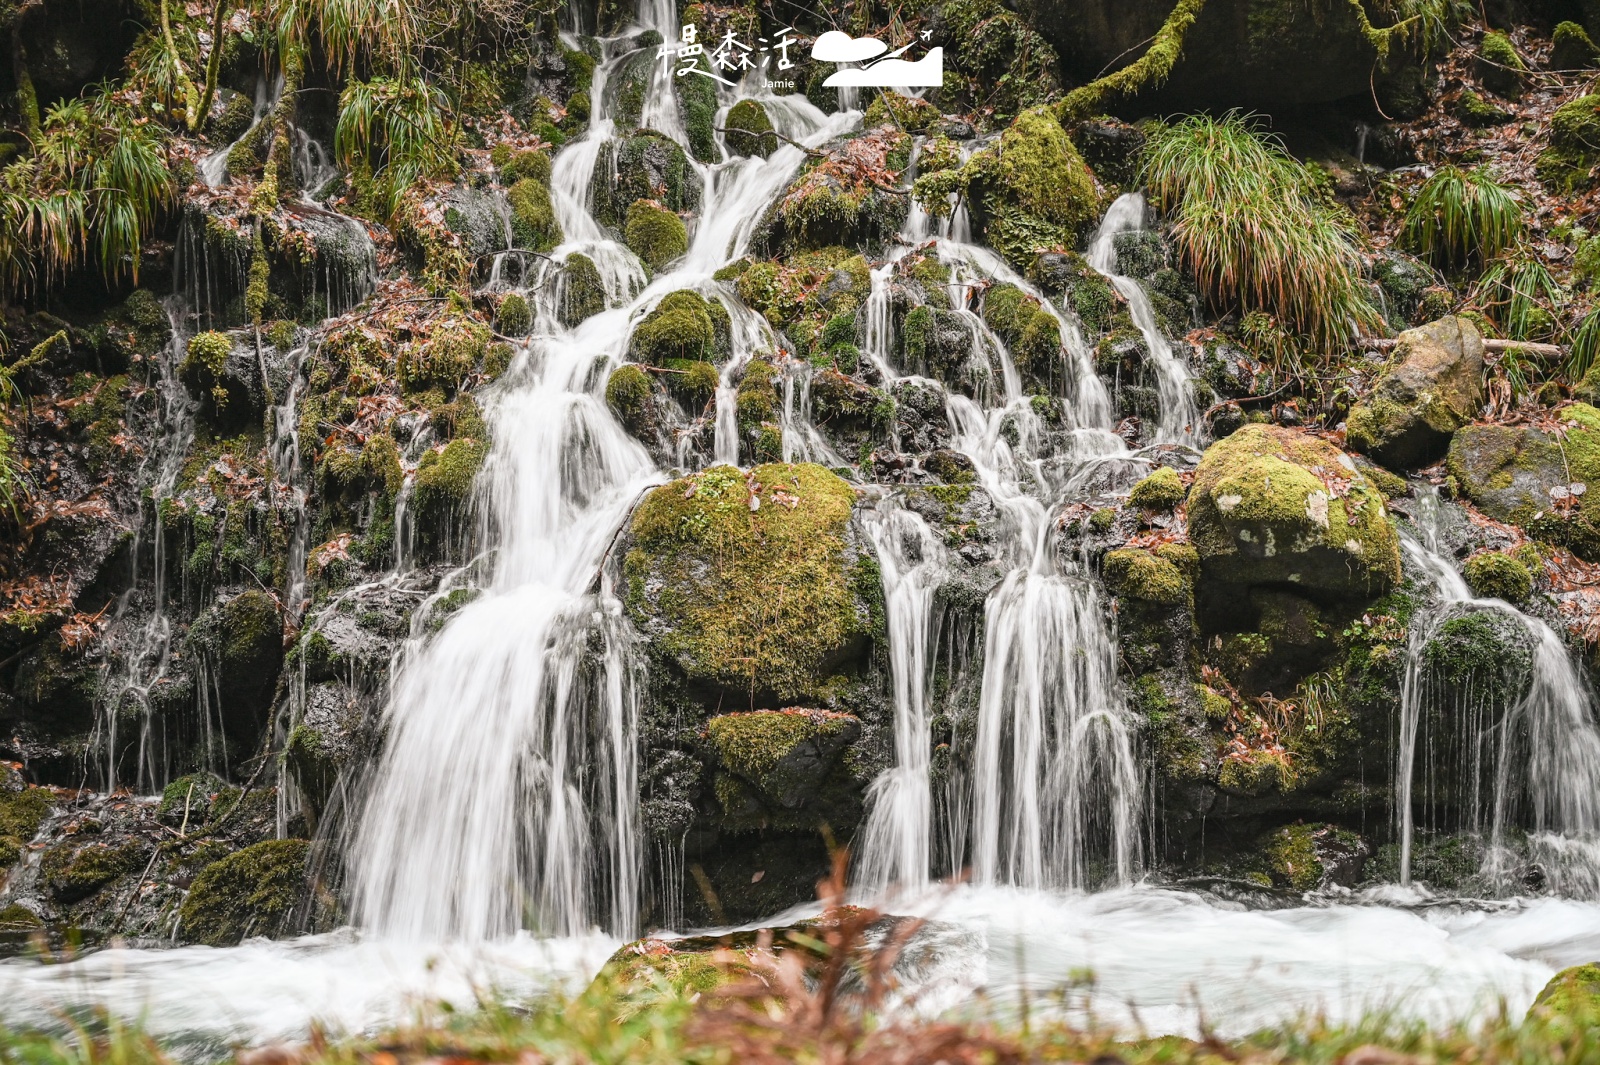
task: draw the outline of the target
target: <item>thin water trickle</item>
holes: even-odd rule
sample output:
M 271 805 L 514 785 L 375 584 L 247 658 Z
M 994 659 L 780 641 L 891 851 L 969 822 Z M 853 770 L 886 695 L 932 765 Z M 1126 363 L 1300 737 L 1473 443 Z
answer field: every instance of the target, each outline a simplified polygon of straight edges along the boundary
M 1202 436 L 1192 377 L 1185 361 L 1177 355 L 1157 321 L 1151 301 L 1138 280 L 1118 274 L 1116 238 L 1124 234 L 1136 234 L 1144 231 L 1146 204 L 1142 193 L 1132 192 L 1118 197 L 1108 210 L 1091 244 L 1087 259 L 1091 267 L 1106 277 L 1126 301 L 1135 324 L 1143 336 L 1156 374 L 1159 409 L 1156 442 L 1198 444 Z
M 1559 636 L 1547 624 L 1498 599 L 1476 599 L 1455 567 L 1439 553 L 1440 504 L 1437 489 L 1418 489 L 1414 532 L 1402 529 L 1402 545 L 1410 562 L 1433 587 L 1434 604 L 1413 618 L 1402 690 L 1396 781 L 1401 884 L 1410 884 L 1419 805 L 1443 802 L 1460 807 L 1453 829 L 1480 840 L 1485 848 L 1481 875 L 1487 884 L 1501 890 L 1511 889 L 1518 862 L 1512 850 L 1512 833 L 1526 831 L 1530 859 L 1538 863 L 1549 886 L 1562 894 L 1600 897 L 1600 729 L 1596 723 L 1595 693 Z M 1475 612 L 1491 612 L 1523 630 L 1529 650 L 1526 690 L 1507 706 L 1495 698 L 1499 688 L 1489 684 L 1479 693 L 1443 683 L 1430 659 L 1429 646 L 1451 621 Z M 1421 735 L 1435 722 L 1447 722 L 1456 735 L 1422 744 Z M 1441 779 L 1452 780 L 1453 794 L 1431 794 Z

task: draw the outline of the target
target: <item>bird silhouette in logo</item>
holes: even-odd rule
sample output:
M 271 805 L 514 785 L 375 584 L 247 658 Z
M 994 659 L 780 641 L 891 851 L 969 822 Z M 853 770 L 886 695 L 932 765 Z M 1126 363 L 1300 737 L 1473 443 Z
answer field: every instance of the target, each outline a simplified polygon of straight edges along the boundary
M 869 64 L 862 67 L 849 67 L 837 70 L 824 81 L 824 86 L 903 87 L 940 87 L 943 81 L 943 47 L 932 47 L 923 58 L 915 61 L 899 58 L 913 46 L 908 44 L 890 53 L 885 43 L 874 37 L 855 38 L 841 31 L 829 30 L 817 38 L 812 49 L 812 58 L 824 62 Z M 925 31 L 922 39 L 927 40 L 932 31 Z

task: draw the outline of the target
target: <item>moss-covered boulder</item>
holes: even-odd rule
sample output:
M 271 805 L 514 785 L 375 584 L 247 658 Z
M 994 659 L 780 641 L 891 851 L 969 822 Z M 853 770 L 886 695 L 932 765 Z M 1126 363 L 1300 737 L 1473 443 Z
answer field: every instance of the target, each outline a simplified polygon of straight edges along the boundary
M 1528 1012 L 1529 1019 L 1551 1019 L 1558 1018 L 1589 1028 L 1600 1024 L 1600 963 L 1590 963 L 1563 969 L 1550 979 L 1536 997 Z
M 99 838 L 80 844 L 69 841 L 58 844 L 45 852 L 40 863 L 41 879 L 50 897 L 59 904 L 72 904 L 88 898 L 114 882 L 139 872 L 149 861 L 151 846 L 142 839 Z
M 1501 31 L 1492 31 L 1485 34 L 1479 48 L 1476 65 L 1479 78 L 1483 85 L 1499 95 L 1512 100 L 1521 94 L 1528 71 L 1527 65 L 1508 36 Z
M 602 158 L 596 167 L 591 186 L 591 202 L 595 217 L 605 225 L 620 226 L 625 223 L 629 205 L 639 200 L 651 200 L 672 212 L 687 212 L 698 206 L 701 195 L 701 181 L 682 146 L 664 135 L 646 130 L 624 139 L 613 148 L 607 144 L 603 152 L 615 151 L 614 160 Z
M 747 99 L 737 102 L 729 111 L 725 120 L 725 141 L 730 151 L 742 155 L 768 157 L 777 146 L 778 141 L 772 134 L 774 127 L 764 107 L 759 101 Z
M 1335 884 L 1352 887 L 1360 881 L 1363 866 L 1371 850 L 1355 832 L 1329 825 L 1300 823 L 1279 828 L 1258 839 L 1253 857 L 1256 867 L 1254 873 L 1268 885 L 1290 891 L 1305 892 Z
M 180 909 L 179 936 L 186 941 L 214 946 L 232 946 L 251 936 L 275 937 L 294 930 L 291 922 L 306 890 L 309 844 L 303 840 L 268 840 L 245 848 L 206 867 L 194 881 Z
M 627 429 L 637 437 L 646 437 L 654 428 L 652 385 L 648 374 L 636 364 L 624 364 L 613 371 L 608 379 L 605 392 L 607 404 Z
M 53 794 L 48 788 L 20 787 L 15 791 L 0 790 L 0 870 L 4 870 L 18 860 L 50 812 L 53 802 Z
M 480 364 L 487 354 L 493 335 L 489 327 L 474 317 L 463 313 L 450 313 L 432 322 L 425 339 L 406 345 L 399 354 L 397 375 L 407 391 L 420 391 L 436 387 L 454 392 Z
M 1190 545 L 1168 544 L 1153 549 L 1123 548 L 1107 552 L 1102 563 L 1102 570 L 1107 586 L 1114 594 L 1150 603 L 1171 606 L 1187 605 L 1192 601 L 1194 580 L 1198 566 L 1198 556 Z
M 283 660 L 283 620 L 277 599 L 265 592 L 252 588 L 203 613 L 190 628 L 188 642 L 190 651 L 205 664 L 210 688 L 218 700 L 215 712 L 221 715 L 233 759 L 253 753 L 271 706 Z
M 660 270 L 685 253 L 688 248 L 687 228 L 679 216 L 653 200 L 637 200 L 628 208 L 625 225 L 625 241 L 646 266 L 653 270 Z
M 606 291 L 599 271 L 591 258 L 575 252 L 564 261 L 560 281 L 560 312 L 563 324 L 570 328 L 605 309 L 606 305 Z
M 1560 434 L 1531 425 L 1469 425 L 1456 433 L 1450 444 L 1446 467 L 1460 491 L 1485 513 L 1496 520 L 1520 525 L 1538 538 L 1567 546 L 1586 560 L 1600 561 L 1600 409 L 1576 402 L 1557 411 Z
M 1483 342 L 1477 328 L 1465 318 L 1449 317 L 1402 333 L 1394 351 L 1370 394 L 1350 411 L 1347 421 L 1349 445 L 1387 466 L 1404 469 L 1424 465 L 1442 458 L 1453 433 L 1479 416 L 1485 396 Z
M 1471 556 L 1463 567 L 1463 575 L 1474 594 L 1481 598 L 1495 598 L 1514 604 L 1524 601 L 1532 592 L 1532 574 L 1521 560 L 1508 553 L 1488 551 Z
M 1137 482 L 1129 494 L 1129 505 L 1143 510 L 1155 512 L 1170 512 L 1183 501 L 1188 491 L 1177 471 L 1169 467 L 1161 467 Z
M 752 239 L 752 248 L 785 260 L 799 252 L 842 246 L 860 249 L 890 239 L 898 231 L 910 207 L 905 196 L 894 193 L 892 183 L 910 162 L 911 137 L 892 128 L 881 128 L 853 137 L 811 161 L 764 217 Z
M 560 224 L 555 215 L 549 189 L 544 183 L 533 178 L 523 178 L 512 186 L 507 195 L 510 208 L 512 233 L 517 247 L 538 251 L 547 251 L 561 243 L 564 238 Z
M 1536 172 L 1541 181 L 1559 190 L 1570 191 L 1588 187 L 1592 182 L 1592 170 L 1600 160 L 1600 93 L 1578 97 L 1560 106 L 1549 119 L 1547 147 L 1537 157 Z
M 712 718 L 706 728 L 719 767 L 714 786 L 723 815 L 724 826 L 736 828 L 771 827 L 804 828 L 815 820 L 804 815 L 828 804 L 817 801 L 828 791 L 829 780 L 840 767 L 842 752 L 860 736 L 860 721 L 852 715 L 817 710 L 791 709 L 727 714 Z
M 1020 114 L 1002 136 L 974 155 L 963 167 L 924 176 L 916 182 L 916 196 L 932 211 L 947 211 L 947 194 L 964 191 L 988 243 L 1020 269 L 1026 269 L 1039 253 L 1074 248 L 1083 230 L 1099 216 L 1099 197 L 1094 178 L 1064 129 L 1048 108 L 1038 108 Z
M 1600 50 L 1582 26 L 1575 22 L 1563 21 L 1555 26 L 1552 35 L 1553 46 L 1550 57 L 1551 69 L 1570 71 L 1583 70 L 1593 66 L 1600 55 Z
M 658 649 L 689 677 L 758 699 L 764 692 L 783 700 L 824 694 L 833 675 L 861 653 L 872 625 L 877 574 L 849 527 L 854 491 L 836 475 L 816 465 L 773 463 L 746 472 L 722 465 L 654 489 L 641 503 L 631 521 L 632 546 L 625 559 L 629 611 Z
M 467 514 L 475 478 L 488 453 L 487 441 L 474 437 L 462 436 L 451 440 L 440 449 L 425 452 L 416 470 L 413 500 L 416 508 L 417 530 L 422 545 L 432 551 L 444 546 L 463 524 Z
M 1188 500 L 1190 539 L 1198 551 L 1205 580 L 1244 585 L 1284 584 L 1325 595 L 1362 598 L 1383 594 L 1400 579 L 1399 541 L 1385 510 L 1382 495 L 1338 447 L 1306 432 L 1253 423 L 1209 447 L 1198 467 Z
M 500 303 L 496 311 L 496 323 L 499 332 L 507 336 L 518 337 L 526 335 L 533 325 L 533 313 L 525 297 L 517 293 L 509 293 Z
M 629 347 L 630 355 L 639 362 L 660 367 L 671 366 L 674 360 L 705 360 L 711 357 L 717 338 L 711 303 L 693 290 L 678 290 L 663 297 L 638 325 L 630 339 Z
M 1019 372 L 1032 381 L 1052 383 L 1061 366 L 1063 349 L 1060 328 L 1055 318 L 1038 300 L 1015 285 L 1007 283 L 994 286 L 984 295 L 983 320 L 1006 346 Z

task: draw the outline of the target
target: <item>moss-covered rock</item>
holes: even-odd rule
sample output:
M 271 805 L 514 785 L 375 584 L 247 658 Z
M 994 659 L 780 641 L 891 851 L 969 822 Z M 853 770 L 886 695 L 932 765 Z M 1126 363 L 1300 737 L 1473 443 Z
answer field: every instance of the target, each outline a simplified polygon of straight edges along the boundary
M 1059 324 L 1051 313 L 1043 307 L 1039 300 L 1011 283 L 993 286 L 984 296 L 983 307 L 984 320 L 1005 345 L 1020 373 L 1032 380 L 1052 382 L 1062 356 L 1062 342 Z
M 636 364 L 624 364 L 613 371 L 608 379 L 605 392 L 608 405 L 628 429 L 636 436 L 645 436 L 653 427 L 652 385 L 648 374 Z
M 466 516 L 475 478 L 487 454 L 487 442 L 473 437 L 459 437 L 448 442 L 441 450 L 429 450 L 419 462 L 415 478 L 414 495 L 419 533 L 426 542 L 437 546 L 447 539 L 449 531 Z
M 1276 829 L 1258 841 L 1257 852 L 1262 870 L 1273 886 L 1298 892 L 1311 891 L 1334 883 L 1352 886 L 1360 880 L 1362 867 L 1370 850 L 1356 833 L 1332 826 L 1319 824 L 1293 824 Z
M 646 199 L 672 212 L 692 211 L 700 202 L 701 181 L 682 146 L 664 135 L 646 130 L 618 142 L 614 149 L 608 144 L 602 152 L 616 151 L 614 159 L 602 158 L 596 167 L 590 188 L 590 200 L 595 217 L 605 225 L 620 226 L 625 223 L 630 203 Z
M 532 327 L 533 314 L 526 299 L 518 293 L 510 293 L 501 301 L 496 313 L 496 318 L 499 332 L 507 336 L 525 336 Z
M 494 336 L 487 325 L 465 314 L 448 314 L 432 324 L 427 339 L 407 345 L 401 350 L 398 366 L 398 376 L 405 389 L 415 392 L 438 386 L 452 392 L 480 365 Z
M 720 161 L 720 154 L 717 150 L 714 127 L 719 102 L 715 86 L 708 78 L 687 77 L 678 80 L 675 86 L 677 101 L 691 153 L 699 162 L 712 163 Z
M 1463 494 L 1493 519 L 1522 526 L 1538 538 L 1567 546 L 1586 560 L 1600 560 L 1600 409 L 1576 402 L 1559 410 L 1560 436 L 1531 425 L 1469 425 L 1454 434 L 1447 457 L 1447 468 Z
M 185 941 L 215 946 L 233 946 L 250 936 L 278 936 L 293 930 L 291 922 L 305 891 L 309 846 L 305 840 L 288 839 L 259 842 L 209 865 L 196 878 L 180 910 L 179 934 Z
M 10 866 L 18 860 L 50 812 L 54 795 L 46 788 L 26 787 L 13 792 L 0 791 L 0 871 Z
M 1465 125 L 1479 128 L 1499 125 L 1510 121 L 1515 117 L 1511 112 L 1495 105 L 1473 90 L 1465 89 L 1457 97 L 1454 107 L 1455 116 Z
M 1514 604 L 1524 601 L 1532 593 L 1532 574 L 1523 562 L 1507 553 L 1490 551 L 1480 553 L 1468 559 L 1463 568 L 1463 574 L 1470 588 L 1479 598 L 1495 598 Z
M 206 663 L 211 674 L 209 685 L 218 697 L 216 710 L 221 716 L 233 758 L 241 758 L 253 752 L 271 706 L 283 660 L 283 620 L 276 598 L 263 591 L 251 588 L 202 614 L 189 629 L 188 648 Z
M 688 248 L 688 238 L 686 226 L 680 217 L 652 200 L 637 200 L 628 208 L 625 226 L 625 239 L 628 246 L 651 270 L 660 270 L 685 253 Z
M 1592 171 L 1600 159 L 1600 95 L 1592 94 L 1579 97 L 1560 106 L 1549 119 L 1548 145 L 1537 157 L 1536 172 L 1541 182 L 1560 190 L 1571 191 L 1588 187 L 1592 182 Z
M 1492 91 L 1510 100 L 1520 95 L 1527 75 L 1527 66 L 1508 36 L 1504 32 L 1492 31 L 1485 34 L 1478 51 L 1477 71 L 1481 82 Z
M 750 246 L 785 261 L 799 253 L 843 246 L 860 249 L 890 239 L 902 224 L 909 209 L 906 196 L 893 193 L 889 184 L 909 163 L 911 137 L 892 128 L 881 128 L 851 138 L 810 162 L 763 218 Z
M 548 186 L 539 180 L 529 177 L 517 181 L 507 193 L 511 214 L 512 233 L 517 247 L 538 251 L 549 251 L 564 240 L 560 224 L 555 215 Z
M 1350 410 L 1347 422 L 1349 444 L 1383 464 L 1400 469 L 1433 463 L 1443 455 L 1453 433 L 1479 416 L 1485 397 L 1483 343 L 1477 328 L 1464 318 L 1450 317 L 1402 333 L 1391 357 L 1369 395 Z
M 1022 113 L 998 140 L 973 155 L 963 167 L 918 178 L 915 194 L 932 213 L 949 210 L 945 199 L 950 192 L 964 191 L 988 242 L 1019 269 L 1025 269 L 1038 253 L 1074 248 L 1082 231 L 1099 215 L 1099 197 L 1092 174 L 1063 128 L 1047 108 L 1038 108 Z
M 719 715 L 707 722 L 707 730 L 721 772 L 715 786 L 728 827 L 761 827 L 750 823 L 757 820 L 771 826 L 774 814 L 799 810 L 814 802 L 837 767 L 842 750 L 860 736 L 860 721 L 852 715 L 815 710 L 789 709 Z M 758 800 L 758 807 L 751 807 L 751 798 Z M 747 794 L 754 787 L 756 796 Z
M 1161 512 L 1170 512 L 1183 501 L 1188 491 L 1177 471 L 1169 467 L 1161 467 L 1136 483 L 1129 494 L 1129 505 L 1148 511 Z
M 1182 567 L 1178 561 L 1144 549 L 1123 548 L 1108 552 L 1103 559 L 1102 570 L 1108 588 L 1115 594 L 1146 602 L 1170 606 L 1186 605 L 1192 601 L 1193 575 Z
M 592 259 L 580 253 L 573 253 L 564 262 L 560 280 L 561 290 L 560 313 L 564 324 L 570 328 L 590 317 L 603 311 L 606 306 L 606 294 L 602 278 Z
M 1331 443 L 1309 434 L 1276 426 L 1253 424 L 1210 446 L 1199 465 L 1189 497 L 1189 529 L 1206 579 L 1233 584 L 1286 584 L 1329 595 L 1363 597 L 1383 594 L 1400 579 L 1399 540 L 1390 524 L 1381 494 L 1359 471 L 1352 460 Z
M 660 367 L 668 366 L 674 360 L 705 360 L 711 356 L 717 338 L 711 304 L 700 294 L 691 290 L 678 290 L 663 297 L 638 325 L 630 339 L 629 350 L 632 357 L 642 363 Z
M 1600 1023 L 1600 963 L 1589 963 L 1564 969 L 1550 979 L 1536 997 L 1528 1012 L 1528 1018 L 1562 1018 L 1589 1028 Z
M 114 839 L 94 839 L 79 846 L 69 841 L 57 845 L 43 854 L 40 867 L 42 879 L 51 897 L 59 903 L 71 904 L 88 898 L 115 881 L 138 872 L 148 863 L 151 846 L 142 840 L 118 838 Z
M 1555 26 L 1552 34 L 1553 46 L 1550 57 L 1550 65 L 1553 69 L 1570 71 L 1583 70 L 1593 66 L 1600 51 L 1583 27 L 1576 22 L 1564 21 Z
M 645 497 L 631 520 L 633 545 L 626 557 L 629 609 L 636 620 L 689 677 L 717 683 L 737 692 L 770 692 L 785 699 L 824 693 L 832 674 L 858 651 L 871 626 L 871 582 L 859 579 L 860 558 L 848 525 L 855 492 L 838 477 L 817 465 L 768 464 L 745 473 L 722 465 L 659 487 Z
M 737 154 L 767 158 L 776 148 L 779 142 L 772 134 L 774 127 L 763 105 L 758 100 L 746 99 L 738 102 L 729 111 L 725 120 L 725 141 L 729 150 Z

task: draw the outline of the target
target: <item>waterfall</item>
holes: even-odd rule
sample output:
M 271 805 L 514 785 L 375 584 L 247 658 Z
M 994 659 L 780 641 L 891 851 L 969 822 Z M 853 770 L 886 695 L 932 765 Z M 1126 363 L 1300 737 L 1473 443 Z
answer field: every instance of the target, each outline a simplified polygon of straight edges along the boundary
M 895 765 L 872 783 L 868 796 L 869 811 L 857 871 L 857 884 L 879 893 L 895 885 L 912 892 L 926 886 L 931 866 L 932 817 L 930 705 L 932 623 L 936 590 L 951 571 L 941 540 L 920 516 L 901 507 L 894 496 L 886 496 L 865 517 L 864 524 L 875 549 L 882 573 L 893 689 Z
M 1137 866 L 1141 785 L 1129 712 L 1116 675 L 1115 641 L 1107 610 L 1087 573 L 1058 567 L 1052 546 L 1050 510 L 1066 494 L 1071 481 L 1054 475 L 1040 454 L 1047 434 L 1005 346 L 967 307 L 969 288 L 983 280 L 1008 281 L 1039 300 L 1061 324 L 1067 370 L 1068 465 L 1125 460 L 1127 446 L 1111 432 L 1111 405 L 1076 321 L 1061 313 L 989 249 L 945 237 L 938 242 L 938 258 L 951 267 L 950 300 L 1000 363 L 999 393 L 990 406 L 947 392 L 946 411 L 954 448 L 972 460 L 977 480 L 999 511 L 997 538 L 1007 571 L 985 604 L 983 673 L 974 744 L 965 774 L 953 774 L 949 799 L 951 875 L 970 862 L 974 881 L 1040 887 L 1080 887 L 1106 881 L 1128 882 Z M 858 881 L 866 887 L 926 884 L 932 813 L 925 789 L 928 770 L 928 636 L 932 595 L 943 569 L 942 554 L 926 547 L 912 516 L 884 502 L 868 522 L 883 572 L 895 698 L 895 765 L 875 782 Z M 895 368 L 890 287 L 893 263 L 875 270 L 865 313 L 865 353 L 888 385 L 905 378 Z M 925 238 L 928 219 L 912 214 L 901 239 L 908 248 Z
M 352 847 L 354 913 L 362 923 L 398 937 L 483 939 L 507 935 L 524 926 L 571 935 L 598 924 L 619 935 L 630 935 L 636 921 L 643 849 L 638 827 L 636 743 L 639 654 L 604 575 L 607 551 L 636 500 L 662 476 L 610 412 L 602 396 L 607 375 L 625 356 L 630 329 L 667 293 L 680 288 L 712 289 L 711 273 L 741 249 L 759 214 L 799 168 L 805 152 L 788 145 L 765 160 L 735 160 L 711 170 L 693 243 L 685 258 L 647 284 L 639 259 L 609 236 L 588 211 L 586 189 L 613 124 L 598 90 L 590 130 L 552 161 L 552 200 L 567 241 L 552 254 L 557 260 L 581 251 L 595 262 L 608 294 L 608 309 L 568 330 L 560 322 L 561 287 L 543 269 L 528 292 L 535 309 L 535 329 L 505 377 L 479 395 L 494 443 L 473 491 L 480 536 L 492 569 L 480 596 L 456 612 L 436 635 L 419 634 L 401 655 L 386 715 L 387 737 Z M 772 340 L 761 316 L 729 300 L 734 352 L 722 380 L 731 389 L 734 370 Z M 796 132 L 817 143 L 848 127 L 806 105 L 798 110 L 810 125 Z M 671 112 L 670 81 L 656 80 L 646 114 Z M 644 15 L 666 26 L 671 4 L 650 3 Z M 738 441 L 718 432 L 719 458 Z
M 1402 543 L 1408 557 L 1433 587 L 1436 601 L 1430 611 L 1413 618 L 1402 690 L 1396 783 L 1402 884 L 1410 884 L 1417 803 L 1445 777 L 1456 774 L 1454 802 L 1462 807 L 1460 830 L 1481 840 L 1486 848 L 1481 873 L 1490 884 L 1507 887 L 1513 871 L 1509 835 L 1517 829 L 1529 830 L 1528 846 L 1556 891 L 1592 897 L 1600 894 L 1600 739 L 1594 693 L 1559 636 L 1547 624 L 1498 599 L 1475 599 L 1454 567 L 1438 553 L 1439 500 L 1436 488 L 1418 492 L 1416 525 L 1421 536 L 1405 530 Z M 1511 705 L 1493 705 L 1469 692 L 1463 705 L 1449 702 L 1428 661 L 1427 648 L 1449 621 L 1476 612 L 1493 612 L 1524 631 L 1531 649 L 1527 690 Z M 1463 734 L 1442 750 L 1418 741 L 1430 718 L 1450 720 Z
M 1128 304 L 1134 323 L 1144 337 L 1156 375 L 1160 411 L 1156 436 L 1156 442 L 1198 444 L 1201 439 L 1200 413 L 1196 404 L 1191 376 L 1184 360 L 1176 354 L 1157 321 L 1149 298 L 1138 280 L 1117 274 L 1116 238 L 1123 234 L 1136 234 L 1143 231 L 1146 206 L 1142 193 L 1134 192 L 1120 195 L 1108 210 L 1092 242 L 1087 258 L 1091 267 L 1106 277 Z

